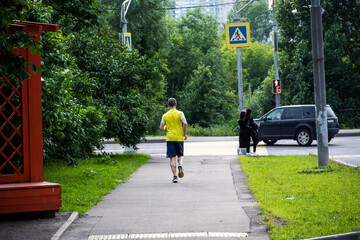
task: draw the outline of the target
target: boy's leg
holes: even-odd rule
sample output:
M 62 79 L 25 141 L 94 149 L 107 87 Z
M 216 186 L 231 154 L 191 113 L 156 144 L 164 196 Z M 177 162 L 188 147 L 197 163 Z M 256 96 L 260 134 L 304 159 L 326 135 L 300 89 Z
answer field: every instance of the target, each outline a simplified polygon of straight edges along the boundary
M 173 175 L 173 176 L 177 176 L 176 165 L 176 157 L 171 157 L 170 160 L 170 165 Z
M 177 145 L 177 149 L 178 165 L 179 165 L 178 167 L 179 173 L 178 171 L 178 175 L 181 179 L 184 175 L 183 169 L 182 167 L 184 156 L 183 158 L 184 153 L 183 152 L 184 144 L 183 142 L 179 142 Z
M 178 156 L 178 164 L 181 165 L 183 164 L 183 161 L 184 157 L 182 156 Z
M 184 177 L 184 174 L 182 166 L 183 160 L 183 156 L 178 156 L 178 165 L 179 163 L 178 168 L 179 172 L 178 170 L 178 175 L 180 178 Z

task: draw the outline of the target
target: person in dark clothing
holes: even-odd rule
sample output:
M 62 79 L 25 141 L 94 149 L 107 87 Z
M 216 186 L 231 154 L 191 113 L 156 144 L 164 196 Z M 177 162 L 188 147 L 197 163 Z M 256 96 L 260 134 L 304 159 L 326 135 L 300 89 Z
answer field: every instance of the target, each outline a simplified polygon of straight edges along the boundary
M 246 111 L 245 118 L 245 123 L 246 131 L 245 129 L 246 145 L 246 152 L 251 155 L 256 155 L 256 148 L 258 141 L 258 126 L 254 121 L 252 115 L 251 117 L 252 111 L 249 107 Z M 253 152 L 250 152 L 250 137 L 252 138 L 253 142 Z
M 238 120 L 239 130 L 239 146 L 238 155 L 244 154 L 245 156 L 246 152 L 246 129 L 245 118 L 246 113 L 245 111 L 241 111 L 240 116 Z

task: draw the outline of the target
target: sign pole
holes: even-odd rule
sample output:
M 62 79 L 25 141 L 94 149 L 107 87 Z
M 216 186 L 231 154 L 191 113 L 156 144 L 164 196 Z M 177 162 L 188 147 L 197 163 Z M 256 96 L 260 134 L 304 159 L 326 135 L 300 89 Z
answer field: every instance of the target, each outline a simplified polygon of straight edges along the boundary
M 241 52 L 241 48 L 239 47 L 238 46 L 236 50 L 237 52 L 237 63 L 238 81 L 238 86 L 239 104 L 239 112 L 240 112 L 244 109 L 243 100 L 243 80 L 242 71 Z M 234 3 L 234 22 L 236 23 L 240 23 L 240 20 L 237 13 L 237 1 L 235 0 Z
M 311 0 L 311 30 L 312 40 L 313 62 L 314 87 L 316 110 L 316 125 L 317 139 L 318 161 L 318 166 L 327 166 L 329 161 L 328 140 L 327 116 L 326 107 L 326 98 L 325 75 L 324 58 L 322 28 L 322 9 L 320 5 L 320 0 Z
M 275 79 L 279 79 L 279 75 L 278 60 L 278 49 L 277 32 L 277 25 L 275 17 L 275 8 L 274 4 L 275 0 L 273 0 L 273 25 L 274 43 L 274 57 L 275 75 Z M 280 105 L 280 93 L 275 93 L 275 103 L 276 107 L 279 107 Z

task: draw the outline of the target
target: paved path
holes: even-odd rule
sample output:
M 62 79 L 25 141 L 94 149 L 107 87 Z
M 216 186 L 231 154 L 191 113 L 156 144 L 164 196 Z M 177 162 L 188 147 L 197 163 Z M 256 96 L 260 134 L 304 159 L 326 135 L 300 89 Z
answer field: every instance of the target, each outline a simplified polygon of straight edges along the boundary
M 255 203 L 245 183 L 246 178 L 242 172 L 236 155 L 224 155 L 222 156 L 186 156 L 184 165 L 185 175 L 177 184 L 172 183 L 172 176 L 169 165 L 169 161 L 162 156 L 155 156 L 125 183 L 120 185 L 100 203 L 88 212 L 88 216 L 78 219 L 62 236 L 61 240 L 111 239 L 132 238 L 163 239 L 243 239 L 242 237 L 248 235 L 248 239 L 268 239 L 265 226 L 257 223 L 259 219 L 258 209 L 254 207 Z

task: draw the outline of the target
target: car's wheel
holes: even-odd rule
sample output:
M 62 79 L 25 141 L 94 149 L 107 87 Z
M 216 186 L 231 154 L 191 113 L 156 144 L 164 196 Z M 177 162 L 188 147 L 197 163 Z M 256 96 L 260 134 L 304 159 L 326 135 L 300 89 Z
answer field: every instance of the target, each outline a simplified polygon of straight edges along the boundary
M 276 139 L 272 139 L 270 140 L 262 140 L 268 145 L 272 145 L 276 143 L 278 141 Z
M 310 131 L 306 129 L 301 129 L 297 132 L 296 137 L 297 143 L 301 146 L 307 146 L 311 145 L 311 144 L 313 140 Z
M 333 138 L 328 138 L 328 143 L 330 143 L 332 139 Z

